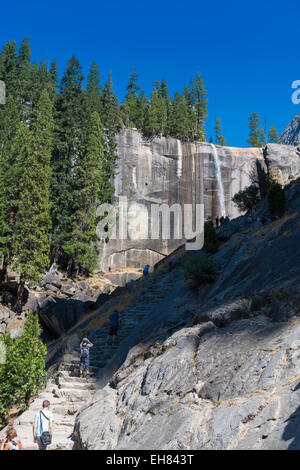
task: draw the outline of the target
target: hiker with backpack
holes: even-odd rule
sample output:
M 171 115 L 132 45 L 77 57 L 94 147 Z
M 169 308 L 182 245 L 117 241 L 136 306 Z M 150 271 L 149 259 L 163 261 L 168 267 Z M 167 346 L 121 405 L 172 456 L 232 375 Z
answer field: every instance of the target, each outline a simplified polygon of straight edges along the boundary
M 54 420 L 52 412 L 50 410 L 50 403 L 48 400 L 44 400 L 42 406 L 42 410 L 41 410 L 35 414 L 33 426 L 33 441 L 38 444 L 39 450 L 47 450 L 47 446 L 51 444 L 53 435 L 53 424 Z
M 83 339 L 80 344 L 80 376 L 84 376 L 83 375 L 84 368 L 86 370 L 86 374 L 88 377 L 89 373 L 89 366 L 90 368 L 89 359 L 89 352 L 90 348 L 94 345 L 86 338 L 83 338 Z
M 120 325 L 120 316 L 117 310 L 114 311 L 114 312 L 110 314 L 109 319 L 110 323 L 110 327 L 108 335 L 106 340 L 106 344 L 110 345 L 114 345 L 115 339 L 116 341 L 118 329 Z
M 17 433 L 15 429 L 14 428 L 10 428 L 6 433 L 6 437 L 4 437 L 0 438 L 0 450 L 24 450 L 22 445 L 20 441 L 17 438 Z

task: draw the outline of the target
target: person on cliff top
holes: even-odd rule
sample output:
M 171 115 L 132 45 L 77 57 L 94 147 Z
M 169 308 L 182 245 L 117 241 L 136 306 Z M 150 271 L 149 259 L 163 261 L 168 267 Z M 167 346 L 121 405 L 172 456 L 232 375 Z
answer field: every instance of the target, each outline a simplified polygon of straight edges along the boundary
M 92 343 L 87 339 L 89 338 L 83 338 L 83 339 L 80 344 L 80 376 L 82 376 L 85 369 L 87 377 L 89 374 L 89 369 L 90 365 L 89 358 L 89 351 L 92 346 L 93 348 L 93 343 Z
M 6 432 L 6 436 L 0 438 L 0 450 L 24 450 L 22 445 L 20 441 L 17 438 L 17 433 L 15 429 L 11 428 Z
M 149 267 L 151 267 L 147 264 L 148 265 L 145 265 L 143 269 L 143 273 L 144 277 L 147 277 L 149 273 Z
M 53 426 L 54 418 L 52 413 L 50 410 L 50 404 L 49 400 L 44 400 L 42 406 L 42 410 L 38 411 L 35 415 L 33 425 L 33 441 L 38 444 L 39 450 L 47 450 L 47 446 L 52 443 L 53 431 Z
M 110 326 L 108 335 L 106 340 L 106 344 L 110 345 L 114 345 L 116 338 L 117 340 L 117 335 L 118 329 L 120 325 L 120 316 L 117 310 L 114 311 L 114 312 L 110 314 L 109 318 Z

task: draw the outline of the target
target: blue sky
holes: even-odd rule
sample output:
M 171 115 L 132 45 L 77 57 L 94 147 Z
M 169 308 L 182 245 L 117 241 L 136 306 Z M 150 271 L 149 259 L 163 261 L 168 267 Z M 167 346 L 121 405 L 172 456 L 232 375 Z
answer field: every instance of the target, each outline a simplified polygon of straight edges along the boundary
M 248 136 L 247 120 L 250 113 L 255 111 L 270 124 L 274 124 L 281 133 L 292 117 L 300 111 L 300 105 L 293 105 L 291 83 L 300 78 L 299 56 L 300 52 L 299 35 L 300 5 L 295 1 L 278 2 L 269 0 L 211 1 L 157 1 L 145 2 L 133 0 L 107 2 L 90 0 L 82 1 L 56 0 L 40 2 L 36 0 L 18 1 L 1 4 L 0 48 L 8 41 L 15 40 L 19 43 L 23 37 L 30 36 L 33 61 L 45 59 L 50 63 L 56 56 L 61 74 L 67 60 L 74 54 L 79 59 L 86 77 L 91 62 L 95 60 L 99 66 L 103 84 L 111 68 L 113 74 L 115 89 L 121 101 L 124 96 L 126 85 L 134 63 L 139 76 L 140 84 L 149 96 L 154 82 L 165 77 L 172 95 L 200 71 L 203 77 L 208 93 L 208 109 L 207 136 L 212 135 L 216 116 L 220 116 L 228 145 L 244 147 Z

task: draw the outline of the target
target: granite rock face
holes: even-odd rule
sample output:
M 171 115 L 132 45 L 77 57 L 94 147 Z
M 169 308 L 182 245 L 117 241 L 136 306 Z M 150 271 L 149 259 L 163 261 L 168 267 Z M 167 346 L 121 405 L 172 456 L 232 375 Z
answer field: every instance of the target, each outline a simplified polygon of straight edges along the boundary
M 122 196 L 128 199 L 129 226 L 137 230 L 146 228 L 146 234 L 141 231 L 135 235 L 131 232 L 132 239 L 117 239 L 101 245 L 98 269 L 105 272 L 129 267 L 138 268 L 146 264 L 153 265 L 183 243 L 185 239 L 184 220 L 182 225 L 182 235 L 177 240 L 173 236 L 174 220 L 171 218 L 171 239 L 163 239 L 161 231 L 157 239 L 150 239 L 151 229 L 151 223 L 155 218 L 151 213 L 151 204 L 166 204 L 170 207 L 174 204 L 180 204 L 181 208 L 186 204 L 204 204 L 204 218 L 210 217 L 215 218 L 221 215 L 220 202 L 220 190 L 217 179 L 216 166 L 211 145 L 207 143 L 184 143 L 174 138 L 156 137 L 150 140 L 145 139 L 140 132 L 131 129 L 122 131 L 117 137 L 119 161 L 118 166 L 118 172 L 115 179 L 115 194 L 117 204 Z M 256 171 L 256 165 L 257 159 L 264 167 L 263 149 L 247 148 L 236 148 L 216 146 L 220 162 L 226 213 L 230 218 L 238 216 L 239 212 L 232 202 L 232 196 L 251 183 L 251 177 Z M 184 218 L 184 209 L 182 213 Z
M 282 144 L 289 145 L 293 145 L 296 143 L 300 144 L 300 113 L 298 113 L 287 126 L 283 132 L 280 138 L 280 143 Z
M 284 185 L 288 184 L 292 180 L 298 178 L 300 175 L 300 146 L 296 147 L 297 146 L 274 144 L 267 144 L 264 150 L 265 161 L 269 171 L 273 174 L 276 179 L 280 184 Z
M 285 217 L 262 228 L 247 226 L 240 219 L 240 230 L 235 231 L 214 257 L 218 272 L 217 280 L 212 286 L 204 287 L 196 294 L 183 283 L 183 273 L 179 267 L 161 277 L 162 287 L 166 276 L 173 281 L 173 289 L 140 325 L 133 337 L 122 344 L 110 364 L 98 379 L 98 390 L 76 417 L 75 432 L 79 449 L 154 449 L 158 450 L 237 449 L 300 449 L 300 421 L 299 416 L 300 378 L 300 265 L 295 261 L 300 254 L 300 183 L 293 182 L 285 189 L 290 211 Z M 128 352 L 120 362 L 122 350 Z

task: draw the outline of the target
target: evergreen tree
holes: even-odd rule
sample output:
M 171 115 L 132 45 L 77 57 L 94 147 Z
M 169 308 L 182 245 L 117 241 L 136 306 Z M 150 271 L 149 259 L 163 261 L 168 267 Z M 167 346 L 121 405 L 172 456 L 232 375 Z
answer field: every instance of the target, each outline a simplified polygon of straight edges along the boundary
M 0 423 L 5 426 L 5 418 L 9 410 L 15 405 L 19 408 L 24 410 L 29 406 L 31 398 L 39 392 L 45 385 L 46 374 L 45 369 L 45 361 L 47 349 L 40 338 L 41 334 L 41 329 L 38 319 L 38 315 L 29 313 L 25 321 L 23 334 L 19 338 L 12 340 L 9 334 L 5 334 L 4 341 L 7 349 L 6 354 L 6 363 L 0 366 L 0 394 L 1 398 L 0 409 Z
M 68 62 L 60 83 L 60 93 L 56 101 L 56 119 L 54 137 L 54 150 L 52 156 L 52 164 L 53 174 L 51 186 L 52 214 L 52 219 L 53 227 L 51 239 L 51 252 L 52 260 L 59 262 L 63 260 L 64 255 L 62 246 L 69 238 L 71 224 L 70 220 L 73 213 L 74 203 L 74 191 L 77 187 L 76 178 L 76 168 L 84 147 L 84 127 L 83 122 L 86 115 L 86 109 L 84 105 L 82 86 L 83 84 L 83 77 L 81 71 L 81 67 L 77 59 L 73 56 Z
M 90 113 L 94 111 L 101 113 L 100 87 L 100 74 L 98 66 L 96 62 L 93 62 L 90 69 L 87 80 L 87 86 L 86 91 L 88 107 Z
M 188 140 L 188 131 L 187 133 L 188 128 L 189 112 L 188 106 L 185 99 L 176 91 L 170 107 L 170 115 L 168 125 L 168 133 L 172 136 L 183 141 Z
M 262 127 L 260 127 L 260 118 L 258 114 L 257 113 L 253 113 L 249 116 L 248 123 L 248 124 L 250 132 L 249 138 L 247 142 L 252 147 L 260 147 L 264 146 L 266 142 L 266 138 L 265 133 Z
M 207 93 L 204 87 L 204 83 L 201 76 L 200 72 L 198 72 L 196 78 L 192 78 L 191 83 L 191 95 L 193 98 L 194 106 L 196 114 L 196 118 L 197 126 L 195 138 L 201 141 L 205 141 L 206 137 L 205 130 L 205 121 L 207 117 Z
M 270 184 L 267 195 L 267 200 L 269 212 L 272 217 L 281 217 L 283 216 L 286 209 L 286 198 L 285 193 L 281 185 L 275 181 L 274 181 Z
M 29 42 L 29 38 L 24 38 L 21 43 L 16 61 L 17 78 L 18 84 L 17 89 L 19 98 L 25 115 L 25 120 L 28 112 L 28 107 L 31 103 L 31 94 L 32 86 L 31 65 L 30 60 L 31 54 L 31 50 Z
M 16 60 L 17 54 L 15 41 L 13 42 L 7 42 L 4 46 L 1 52 L 0 57 L 0 80 L 4 81 L 6 85 L 6 92 L 7 96 L 12 95 L 15 97 L 17 92 L 17 75 Z
M 145 122 L 145 131 L 146 135 L 157 135 L 164 134 L 167 126 L 167 108 L 165 99 L 160 95 L 160 85 L 158 81 L 151 95 L 150 104 L 146 117 Z
M 127 91 L 124 102 L 122 104 L 121 109 L 125 126 L 130 127 L 135 127 L 139 117 L 138 94 L 140 87 L 138 83 L 137 84 L 138 75 L 134 67 L 127 86 Z
M 216 144 L 224 146 L 227 146 L 226 141 L 223 135 L 222 136 L 221 121 L 219 117 L 217 117 L 216 120 L 215 130 L 216 140 Z
M 55 86 L 56 87 L 57 87 L 59 82 L 58 75 L 58 70 L 57 63 L 56 59 L 52 59 L 54 60 L 51 62 L 49 73 L 50 73 L 50 77 L 53 82 Z
M 138 116 L 136 124 L 138 129 L 140 129 L 144 134 L 146 131 L 146 120 L 150 104 L 148 100 L 146 95 L 143 90 L 141 90 L 138 101 Z
M 64 244 L 63 249 L 70 257 L 72 261 L 70 268 L 70 272 L 89 272 L 94 268 L 98 252 L 96 243 L 97 239 L 96 234 L 96 228 L 98 221 L 96 214 L 97 207 L 106 196 L 105 191 L 105 186 L 102 181 L 104 173 L 103 166 L 105 155 L 105 141 L 103 127 L 97 112 L 93 112 L 90 118 L 88 133 L 88 141 L 86 151 L 83 157 L 77 172 L 78 189 L 75 193 L 76 205 L 76 209 L 72 217 L 72 229 L 68 242 Z
M 271 143 L 280 143 L 280 138 L 276 128 L 274 127 L 276 126 L 271 125 L 269 132 L 268 141 Z
M 2 268 L 0 278 L 1 281 L 6 280 L 7 268 L 12 258 L 12 237 L 14 220 L 17 207 L 17 188 L 19 179 L 22 172 L 15 151 L 15 138 L 19 123 L 19 111 L 12 95 L 8 95 L 5 106 L 0 107 L 0 199 L 0 258 L 2 261 Z
M 103 124 L 105 132 L 106 144 L 104 152 L 103 173 L 102 185 L 103 189 L 103 193 L 102 198 L 103 202 L 112 202 L 114 191 L 113 180 L 116 170 L 116 164 L 118 156 L 117 153 L 117 145 L 115 139 L 116 134 L 119 132 L 122 126 L 122 121 L 118 105 L 118 101 L 113 89 L 112 73 L 110 71 L 109 78 L 101 92 L 101 110 L 102 108 L 101 120 Z
M 19 205 L 15 223 L 13 240 L 14 244 L 14 267 L 20 274 L 20 279 L 15 309 L 20 310 L 25 282 L 39 282 L 40 274 L 49 264 L 49 234 L 51 226 L 50 211 L 50 200 L 49 193 L 50 189 L 51 169 L 50 165 L 53 134 L 53 123 L 51 103 L 46 89 L 42 94 L 35 111 L 34 120 L 31 133 L 25 124 L 20 125 L 20 134 L 23 138 L 23 145 L 20 151 L 22 162 L 22 173 L 19 183 Z

